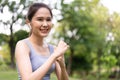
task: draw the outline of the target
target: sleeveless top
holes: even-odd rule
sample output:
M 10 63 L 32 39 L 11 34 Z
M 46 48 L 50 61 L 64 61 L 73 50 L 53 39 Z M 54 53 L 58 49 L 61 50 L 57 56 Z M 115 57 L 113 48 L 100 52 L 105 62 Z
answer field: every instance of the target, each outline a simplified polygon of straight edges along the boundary
M 30 49 L 30 59 L 32 68 L 32 72 L 34 72 L 36 70 L 45 63 L 50 56 L 43 56 L 37 53 L 36 52 L 28 39 L 25 39 L 24 41 Z M 43 78 L 42 80 L 50 80 L 50 74 L 54 71 L 55 67 L 55 63 L 53 63 L 51 67 L 44 77 Z M 49 48 L 50 55 L 53 53 L 54 49 L 52 45 L 48 44 L 48 48 Z M 20 74 L 19 75 L 19 71 L 18 69 L 18 74 L 19 80 L 22 80 Z

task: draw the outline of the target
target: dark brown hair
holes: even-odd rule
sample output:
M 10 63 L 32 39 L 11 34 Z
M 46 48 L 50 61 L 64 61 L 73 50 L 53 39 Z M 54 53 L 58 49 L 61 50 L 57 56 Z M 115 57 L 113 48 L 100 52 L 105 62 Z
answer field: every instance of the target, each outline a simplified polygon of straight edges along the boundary
M 51 15 L 52 18 L 53 16 L 52 11 L 51 10 L 48 5 L 47 5 L 43 3 L 36 3 L 32 4 L 29 8 L 26 18 L 30 21 L 31 21 L 34 15 L 38 10 L 38 9 L 43 8 L 47 8 L 49 11 Z

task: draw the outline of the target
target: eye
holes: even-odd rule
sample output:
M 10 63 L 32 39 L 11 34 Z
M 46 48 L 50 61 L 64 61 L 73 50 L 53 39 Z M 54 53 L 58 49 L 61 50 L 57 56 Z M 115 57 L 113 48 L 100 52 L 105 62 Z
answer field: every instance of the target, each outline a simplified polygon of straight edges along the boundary
M 37 20 L 39 21 L 43 21 L 43 18 L 38 18 Z
M 45 19 L 48 21 L 49 21 L 53 20 L 50 18 Z

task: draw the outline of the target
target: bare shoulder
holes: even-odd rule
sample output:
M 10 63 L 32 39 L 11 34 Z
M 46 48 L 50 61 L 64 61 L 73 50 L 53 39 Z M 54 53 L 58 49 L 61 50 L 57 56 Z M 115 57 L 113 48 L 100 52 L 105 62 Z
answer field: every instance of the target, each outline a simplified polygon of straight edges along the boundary
M 16 47 L 17 49 L 17 47 L 22 48 L 27 48 L 27 45 L 24 40 L 21 40 L 17 42 Z
M 30 51 L 28 46 L 27 45 L 24 40 L 21 40 L 17 42 L 15 50 L 15 55 L 19 54 L 22 55 L 24 53 L 29 53 L 29 51 Z

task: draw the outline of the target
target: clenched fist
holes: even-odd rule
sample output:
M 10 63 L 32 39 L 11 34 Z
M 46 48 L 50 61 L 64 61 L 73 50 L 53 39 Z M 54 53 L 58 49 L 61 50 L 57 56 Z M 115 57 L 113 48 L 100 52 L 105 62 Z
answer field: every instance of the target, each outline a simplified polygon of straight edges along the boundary
M 57 46 L 54 50 L 54 55 L 56 55 L 56 57 L 59 57 L 65 53 L 69 46 L 63 41 L 60 41 Z

